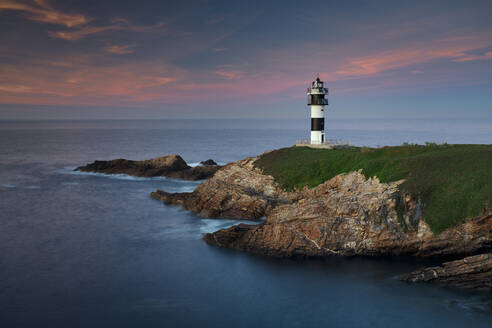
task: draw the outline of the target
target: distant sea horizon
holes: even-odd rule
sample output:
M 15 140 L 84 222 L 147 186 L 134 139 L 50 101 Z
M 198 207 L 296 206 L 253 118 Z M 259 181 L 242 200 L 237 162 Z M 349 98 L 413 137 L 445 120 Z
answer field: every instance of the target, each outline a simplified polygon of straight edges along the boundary
M 375 147 L 400 145 L 404 143 L 424 144 L 428 142 L 456 144 L 492 144 L 492 118 L 345 118 L 331 118 L 327 116 L 325 126 L 326 139 L 344 140 L 355 146 L 366 146 Z M 219 118 L 170 118 L 148 119 L 84 119 L 0 120 L 0 130 L 50 129 L 151 129 L 180 130 L 184 129 L 203 130 L 254 130 L 291 131 L 290 137 L 280 133 L 281 143 L 286 146 L 295 144 L 295 140 L 308 138 L 310 125 L 309 117 L 303 118 Z

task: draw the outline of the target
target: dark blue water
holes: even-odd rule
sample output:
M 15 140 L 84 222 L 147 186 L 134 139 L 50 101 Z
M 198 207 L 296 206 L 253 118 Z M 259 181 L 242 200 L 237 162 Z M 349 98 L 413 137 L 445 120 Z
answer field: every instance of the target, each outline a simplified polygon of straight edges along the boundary
M 206 219 L 150 199 L 149 193 L 157 188 L 169 191 L 191 191 L 198 183 L 156 178 L 151 179 L 71 173 L 73 167 L 98 159 L 126 158 L 145 159 L 171 153 L 180 153 L 189 163 L 211 158 L 223 163 L 254 155 L 273 148 L 292 145 L 296 139 L 306 138 L 305 121 L 136 121 L 0 122 L 0 327 L 317 327 L 321 326 L 342 327 L 488 327 L 492 319 L 489 296 L 426 285 L 408 285 L 395 280 L 396 275 L 413 270 L 427 263 L 406 259 L 395 260 L 358 258 L 298 261 L 271 259 L 209 246 L 201 240 L 201 234 L 231 225 L 235 221 Z M 330 138 L 347 139 L 358 145 L 390 145 L 406 142 L 492 143 L 491 121 L 361 121 L 339 120 L 327 122 Z

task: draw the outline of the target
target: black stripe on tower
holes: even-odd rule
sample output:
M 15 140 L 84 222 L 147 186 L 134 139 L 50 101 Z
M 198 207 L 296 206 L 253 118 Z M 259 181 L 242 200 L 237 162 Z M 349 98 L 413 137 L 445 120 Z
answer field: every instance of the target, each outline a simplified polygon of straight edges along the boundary
M 312 94 L 314 95 L 310 95 L 308 99 L 308 105 L 323 105 L 327 104 L 326 102 L 325 95 L 323 94 Z
M 324 118 L 311 118 L 311 131 L 323 131 L 324 129 Z

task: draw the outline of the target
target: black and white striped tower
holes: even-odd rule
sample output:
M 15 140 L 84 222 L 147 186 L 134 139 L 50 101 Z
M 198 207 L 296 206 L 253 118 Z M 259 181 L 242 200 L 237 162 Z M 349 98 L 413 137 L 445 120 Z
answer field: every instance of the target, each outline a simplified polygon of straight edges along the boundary
M 312 82 L 311 87 L 307 89 L 308 99 L 308 104 L 311 109 L 311 135 L 310 144 L 323 144 L 325 140 L 324 129 L 324 106 L 328 105 L 328 99 L 324 97 L 328 94 L 328 89 L 324 88 L 322 81 L 317 77 L 315 81 Z

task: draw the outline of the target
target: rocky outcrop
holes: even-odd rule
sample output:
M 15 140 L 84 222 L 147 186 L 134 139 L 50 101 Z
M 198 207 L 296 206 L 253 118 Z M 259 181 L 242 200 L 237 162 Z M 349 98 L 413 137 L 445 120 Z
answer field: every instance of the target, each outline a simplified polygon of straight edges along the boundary
M 86 172 L 93 172 L 109 174 L 125 174 L 142 177 L 150 177 L 163 176 L 171 178 L 189 180 L 198 180 L 207 179 L 214 175 L 221 166 L 213 166 L 209 165 L 205 166 L 189 167 L 180 155 L 169 155 L 147 160 L 137 161 L 122 159 L 118 159 L 107 161 L 96 161 L 90 164 L 76 168 L 75 170 Z
M 210 244 L 276 257 L 315 257 L 335 255 L 344 256 L 362 255 L 367 256 L 388 256 L 401 255 L 425 257 L 455 257 L 474 253 L 486 249 L 490 249 L 490 236 L 492 216 L 469 220 L 436 236 L 431 233 L 427 225 L 422 220 L 417 231 L 405 232 L 397 228 L 374 222 L 365 222 L 359 218 L 311 218 L 307 217 L 280 223 L 271 223 L 267 221 L 260 225 L 249 225 L 243 224 L 209 234 L 204 235 L 205 241 Z M 477 234 L 472 233 L 469 229 L 476 230 Z
M 439 234 L 434 234 L 422 218 L 422 202 L 402 193 L 399 187 L 403 180 L 383 184 L 375 177 L 367 179 L 360 171 L 339 175 L 314 188 L 287 192 L 281 189 L 272 176 L 264 175 L 260 169 L 255 167 L 255 158 L 249 158 L 224 166 L 211 178 L 198 186 L 192 193 L 169 193 L 159 190 L 152 193 L 152 197 L 168 204 L 177 205 L 206 217 L 255 219 L 266 217 L 264 222 L 257 225 L 241 224 L 204 235 L 204 239 L 208 244 L 276 257 L 302 257 L 347 256 L 389 256 L 400 255 L 421 257 L 456 258 L 482 253 L 486 254 L 457 261 L 445 263 L 442 267 L 430 268 L 415 272 L 402 278 L 407 281 L 435 281 L 476 289 L 490 290 L 490 251 L 492 247 L 492 212 L 488 208 L 478 217 L 466 219 Z
M 347 174 L 338 176 L 311 190 L 306 189 L 298 193 L 299 198 L 290 197 L 290 202 L 278 204 L 267 212 L 267 221 L 260 225 L 240 225 L 205 235 L 204 239 L 210 244 L 278 257 L 344 255 L 342 256 L 363 255 L 368 256 L 407 255 L 424 257 L 455 256 L 466 255 L 492 248 L 492 214 L 488 213 L 476 218 L 467 220 L 437 235 L 433 234 L 428 225 L 419 217 L 420 213 L 419 202 L 414 201 L 409 197 L 402 197 L 397 189 L 401 181 L 386 184 L 379 182 L 378 178 L 367 179 L 359 171 Z M 404 213 L 397 211 L 398 202 L 403 202 Z
M 192 193 L 169 193 L 159 190 L 151 194 L 153 198 L 161 200 L 166 204 L 178 205 L 206 217 L 255 219 L 265 216 L 267 221 L 259 225 L 247 225 L 243 224 L 204 235 L 204 240 L 210 244 L 277 257 L 342 255 L 346 256 L 361 255 L 370 256 L 393 255 L 407 255 L 423 257 L 464 256 L 489 250 L 492 246 L 492 215 L 489 211 L 478 217 L 469 219 L 437 235 L 433 234 L 430 228 L 421 218 L 421 202 L 400 193 L 399 186 L 404 180 L 390 183 L 381 183 L 376 177 L 367 179 L 360 171 L 339 175 L 314 188 L 293 192 L 283 191 L 271 176 L 265 175 L 254 164 L 256 158 L 248 158 L 225 166 L 210 179 L 201 184 Z
M 270 210 L 278 205 L 291 202 L 296 194 L 283 192 L 274 181 L 273 177 L 264 175 L 257 169 L 253 165 L 255 158 L 248 158 L 237 162 L 229 164 L 218 170 L 214 177 L 201 184 L 191 193 L 169 193 L 159 190 L 152 193 L 151 197 L 161 200 L 166 204 L 178 205 L 206 217 L 225 218 L 238 218 L 257 219 L 266 215 Z
M 200 162 L 201 165 L 216 166 L 218 165 L 214 160 L 210 159 L 203 161 Z
M 413 283 L 420 282 L 426 282 L 443 284 L 462 288 L 492 292 L 492 252 L 468 257 L 462 259 L 444 263 L 440 266 L 426 268 L 401 276 L 400 280 Z

